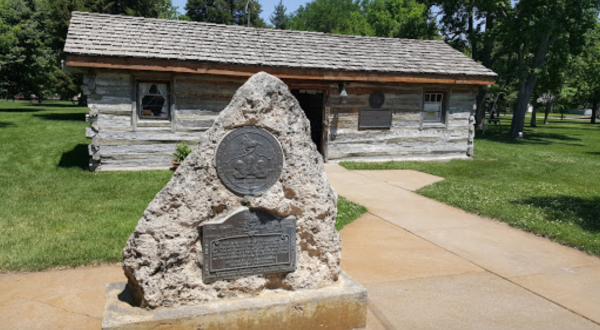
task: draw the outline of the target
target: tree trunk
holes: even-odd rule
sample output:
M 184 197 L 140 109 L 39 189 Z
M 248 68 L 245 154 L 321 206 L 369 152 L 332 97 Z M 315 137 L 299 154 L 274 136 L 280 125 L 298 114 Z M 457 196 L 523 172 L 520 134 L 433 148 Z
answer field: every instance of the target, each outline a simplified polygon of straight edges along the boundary
M 472 58 L 476 61 L 480 60 L 479 57 L 479 53 L 477 48 L 478 44 L 476 39 L 478 35 L 476 35 L 478 31 L 475 30 L 474 12 L 474 8 L 471 8 L 468 14 L 469 16 L 469 21 L 467 29 L 467 36 L 469 40 L 471 47 Z
M 510 129 L 509 136 L 514 139 L 524 137 L 522 136 L 525 121 L 525 117 L 527 112 L 529 101 L 532 95 L 537 81 L 537 77 L 533 74 L 530 74 L 525 82 L 520 85 L 516 106 L 514 111 Z
M 494 39 L 487 32 L 484 38 L 483 47 L 480 52 L 477 48 L 477 44 L 476 40 L 471 40 L 471 43 L 474 44 L 472 52 L 474 57 L 478 52 L 476 60 L 480 60 L 485 67 L 491 68 L 492 64 L 492 54 L 494 43 Z M 477 107 L 475 119 L 476 119 L 476 129 L 483 129 L 485 124 L 485 97 L 487 92 L 485 89 L 481 89 L 478 94 L 476 101 Z M 487 13 L 485 20 L 486 32 L 490 31 L 494 26 L 495 22 L 494 17 L 491 13 Z M 471 19 L 470 23 L 473 23 Z
M 546 125 L 548 124 L 548 120 L 549 114 L 551 111 L 553 105 L 550 101 L 549 103 L 546 103 L 545 110 L 544 124 Z
M 598 111 L 598 102 L 594 102 L 592 105 L 592 109 L 591 124 L 595 124 L 596 122 L 597 115 Z
M 534 106 L 533 109 L 531 117 L 530 127 L 537 127 L 536 118 L 536 110 Z
M 529 102 L 533 93 L 537 80 L 535 70 L 543 66 L 547 50 L 552 42 L 549 34 L 547 34 L 540 40 L 540 44 L 538 45 L 530 71 L 526 76 L 521 78 L 519 85 L 519 90 L 516 107 L 513 116 L 509 133 L 509 136 L 514 139 L 524 137 L 522 135 L 524 126 L 525 118 Z M 524 46 L 520 54 L 520 62 L 523 62 L 526 51 Z M 524 67 L 523 65 L 519 65 L 521 71 Z
M 86 95 L 82 93 L 78 100 L 78 106 L 87 106 L 87 95 Z
M 494 48 L 494 43 L 495 39 L 489 32 L 494 28 L 495 22 L 495 17 L 492 13 L 488 12 L 485 19 L 485 25 L 486 33 L 484 36 L 483 47 L 480 53 L 479 59 L 486 68 L 491 68 L 493 63 L 492 53 Z
M 484 127 L 485 123 L 485 108 L 484 104 L 485 98 L 487 91 L 484 89 L 480 89 L 477 96 L 476 101 L 477 107 L 475 116 L 476 122 L 476 129 L 480 129 L 481 131 Z

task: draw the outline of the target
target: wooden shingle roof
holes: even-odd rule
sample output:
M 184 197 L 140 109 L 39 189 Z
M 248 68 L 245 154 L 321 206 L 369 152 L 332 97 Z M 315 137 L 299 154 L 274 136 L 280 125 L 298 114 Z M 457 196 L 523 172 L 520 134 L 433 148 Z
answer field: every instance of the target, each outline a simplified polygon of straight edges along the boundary
M 73 12 L 64 51 L 68 55 L 189 61 L 207 63 L 299 69 L 421 75 L 479 77 L 487 79 L 497 77 L 495 73 L 469 58 L 442 41 L 352 36 L 311 32 L 253 28 L 216 24 L 77 12 Z

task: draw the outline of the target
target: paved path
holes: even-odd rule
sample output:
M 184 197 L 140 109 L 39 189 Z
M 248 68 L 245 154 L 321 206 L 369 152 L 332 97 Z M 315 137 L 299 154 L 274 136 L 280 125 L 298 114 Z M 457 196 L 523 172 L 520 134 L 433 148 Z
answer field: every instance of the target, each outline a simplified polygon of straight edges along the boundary
M 342 268 L 368 288 L 369 296 L 368 330 L 419 329 L 600 329 L 600 259 L 501 224 L 428 199 L 411 192 L 423 186 L 443 179 L 414 171 L 348 171 L 334 164 L 327 165 L 328 178 L 339 194 L 368 208 L 369 212 L 342 230 L 343 246 Z M 125 279 L 118 264 L 98 267 L 84 267 L 70 270 L 0 275 L 0 329 L 100 329 L 104 302 L 105 284 Z
M 329 181 L 339 194 L 366 207 L 369 212 L 342 230 L 342 268 L 367 287 L 370 301 L 368 329 L 600 329 L 600 259 L 489 219 L 485 219 L 416 194 L 411 191 L 443 179 L 414 171 L 349 171 L 335 164 L 327 165 Z

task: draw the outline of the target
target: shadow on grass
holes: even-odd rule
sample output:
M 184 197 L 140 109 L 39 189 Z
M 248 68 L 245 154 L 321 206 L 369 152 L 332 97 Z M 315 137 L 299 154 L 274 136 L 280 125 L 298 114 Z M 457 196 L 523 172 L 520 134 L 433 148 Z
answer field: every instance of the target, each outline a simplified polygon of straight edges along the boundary
M 48 102 L 44 102 L 40 104 L 38 103 L 28 104 L 25 106 L 36 107 L 43 107 L 62 108 L 74 108 L 81 107 L 77 105 L 77 103 L 72 104 L 60 103 Z
M 600 125 L 595 125 L 597 126 L 586 124 L 579 123 L 575 123 L 571 125 L 551 126 L 542 124 L 538 125 L 538 128 L 541 128 L 545 130 L 565 130 L 586 131 L 596 131 L 599 127 L 600 129 Z M 552 124 L 554 123 L 549 123 Z
M 12 127 L 17 126 L 14 123 L 10 122 L 0 122 L 0 128 Z
M 35 117 L 47 120 L 69 121 L 85 121 L 85 114 L 83 113 L 50 113 L 46 114 L 37 114 L 33 116 Z
M 524 130 L 524 139 L 512 139 L 508 137 L 509 127 L 495 126 L 486 130 L 485 135 L 482 135 L 482 131 L 477 131 L 476 135 L 476 139 L 510 144 L 525 145 L 529 144 L 532 145 L 544 145 L 561 144 L 573 146 L 584 146 L 583 144 L 571 143 L 566 143 L 569 142 L 581 141 L 581 139 L 563 134 L 540 132 L 529 129 Z
M 595 155 L 600 156 L 600 152 L 586 152 L 586 154 Z
M 559 196 L 548 197 L 532 197 L 515 201 L 516 204 L 529 205 L 539 208 L 545 213 L 545 218 L 549 221 L 554 221 L 571 222 L 588 231 L 593 232 L 600 232 L 600 197 L 585 198 L 570 196 Z
M 28 109 L 24 108 L 0 108 L 0 112 L 4 112 L 21 113 L 26 113 L 37 112 L 44 111 L 41 109 L 36 109 L 32 108 Z
M 70 168 L 77 167 L 83 170 L 88 170 L 88 162 L 89 158 L 88 151 L 88 146 L 85 144 L 79 144 L 71 150 L 62 154 L 61 158 L 57 166 L 65 168 Z

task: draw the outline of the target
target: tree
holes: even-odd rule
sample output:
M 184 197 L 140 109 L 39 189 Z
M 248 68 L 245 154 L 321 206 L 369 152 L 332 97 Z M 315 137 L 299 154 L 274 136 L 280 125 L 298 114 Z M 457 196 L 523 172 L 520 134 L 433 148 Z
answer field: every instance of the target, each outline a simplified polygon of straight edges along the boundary
M 185 8 L 186 10 L 186 16 L 190 18 L 193 21 L 198 21 L 225 24 L 233 24 L 233 20 L 228 2 L 225 0 L 188 0 Z
M 556 98 L 554 107 L 558 109 L 558 110 L 561 115 L 561 120 L 564 120 L 564 114 L 567 113 L 568 109 L 574 105 L 575 101 L 575 95 L 577 91 L 573 88 L 565 84 L 561 89 L 559 93 Z
M 548 92 L 542 94 L 537 98 L 537 102 L 540 104 L 544 106 L 545 113 L 544 118 L 544 124 L 547 125 L 548 121 L 549 113 L 553 111 L 552 110 L 556 100 L 556 96 L 553 94 Z
M 0 83 L 9 98 L 20 93 L 27 97 L 33 93 L 42 99 L 49 91 L 46 82 L 52 69 L 52 61 L 51 50 L 44 43 L 44 36 L 41 29 L 41 16 L 35 1 L 13 0 L 0 0 L 0 45 Z
M 248 19 L 246 9 L 247 3 L 250 13 L 250 25 L 253 27 L 265 27 L 266 25 L 260 16 L 262 9 L 260 3 L 255 1 L 239 0 L 188 0 L 186 7 L 186 15 L 190 20 L 195 21 L 208 22 L 222 24 L 246 26 Z
M 428 9 L 425 5 L 413 0 L 369 0 L 362 3 L 363 9 L 366 13 L 367 21 L 373 30 L 375 36 L 382 37 L 388 37 L 418 39 L 440 39 L 435 20 L 429 19 Z
M 363 12 L 359 1 L 349 0 L 314 0 L 298 8 L 296 12 L 292 15 L 291 22 L 292 29 L 297 30 L 344 34 L 361 35 L 366 36 L 373 35 L 373 31 L 369 25 Z
M 313 0 L 298 9 L 292 17 L 292 28 L 296 30 L 315 31 L 320 32 L 371 36 L 422 39 L 440 39 L 435 21 L 429 19 L 428 10 L 426 6 L 414 0 L 365 0 L 361 1 L 345 0 Z
M 565 96 L 566 86 L 567 82 L 565 77 L 566 75 L 566 67 L 560 54 L 549 52 L 546 57 L 546 64 L 543 69 L 539 70 L 538 75 L 538 80 L 533 93 L 533 99 L 531 103 L 534 105 L 534 110 L 540 106 L 544 106 L 544 124 L 548 124 L 548 117 L 553 108 L 559 100 Z M 536 111 L 533 110 L 530 127 L 536 127 Z
M 42 0 L 38 2 L 40 9 L 40 21 L 44 23 L 41 25 L 44 42 L 51 50 L 51 67 L 48 72 L 48 80 L 46 86 L 48 90 L 59 95 L 63 99 L 70 99 L 81 92 L 83 74 L 73 74 L 64 72 L 60 69 L 61 63 L 64 59 L 63 50 L 71 17 L 72 11 L 86 11 L 147 17 L 172 19 L 177 17 L 176 7 L 172 6 L 171 0 L 156 0 L 144 1 L 122 0 L 115 1 L 101 0 Z
M 516 3 L 500 27 L 499 31 L 504 55 L 508 52 L 516 54 L 516 65 L 515 69 L 519 92 L 515 112 L 512 120 L 509 134 L 511 138 L 518 138 L 522 136 L 526 112 L 540 74 L 546 64 L 547 54 L 552 53 L 566 63 L 569 55 L 579 53 L 584 43 L 584 34 L 594 26 L 600 5 L 597 0 L 556 0 L 552 1 L 538 0 L 521 0 Z
M 495 59 L 493 55 L 496 44 L 496 35 L 495 31 L 499 20 L 504 18 L 510 7 L 510 0 L 428 0 L 427 5 L 439 7 L 439 11 L 434 14 L 435 17 L 441 17 L 439 21 L 440 31 L 445 41 L 450 45 L 468 55 L 486 67 L 491 69 L 494 65 Z M 476 98 L 477 109 L 475 117 L 477 128 L 482 129 L 484 124 L 485 110 L 485 101 L 486 89 L 481 89 Z
M 279 4 L 275 6 L 275 9 L 273 13 L 270 17 L 269 19 L 271 23 L 274 27 L 276 29 L 286 30 L 290 28 L 290 19 L 289 15 L 286 14 L 286 7 L 282 4 L 282 0 L 280 0 Z
M 87 0 L 86 7 L 90 8 L 97 12 L 102 12 L 112 14 L 118 14 L 130 16 L 139 16 L 153 18 L 158 18 L 173 19 L 177 18 L 177 12 L 176 7 L 173 6 L 171 0 L 146 0 L 142 1 L 138 0 Z
M 570 83 L 576 90 L 575 98 L 581 105 L 591 107 L 592 111 L 591 122 L 592 124 L 596 123 L 600 104 L 600 25 L 598 22 L 594 29 L 587 33 L 586 38 L 586 46 L 583 52 L 579 56 L 571 57 L 568 73 L 571 80 Z

